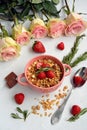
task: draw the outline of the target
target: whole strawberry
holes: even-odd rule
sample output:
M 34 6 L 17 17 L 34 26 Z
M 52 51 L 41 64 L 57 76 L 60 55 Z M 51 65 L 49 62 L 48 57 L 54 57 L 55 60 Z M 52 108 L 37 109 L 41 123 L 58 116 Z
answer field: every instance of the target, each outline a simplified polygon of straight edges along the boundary
M 61 42 L 57 45 L 57 49 L 62 50 L 64 50 L 65 47 L 63 42 Z
M 55 77 L 55 73 L 51 70 L 47 70 L 49 71 L 46 71 L 46 77 L 51 78 L 51 79 Z
M 22 104 L 24 100 L 25 97 L 23 93 L 18 93 L 14 95 L 14 98 L 17 104 Z
M 80 113 L 81 111 L 81 110 L 80 106 L 76 105 L 73 105 L 71 109 L 71 114 L 74 116 Z
M 37 76 L 38 79 L 42 79 L 46 78 L 46 76 L 45 72 L 41 71 L 43 72 L 40 72 Z
M 83 84 L 84 80 L 83 81 L 82 77 L 78 76 L 74 76 L 73 79 L 73 81 L 75 85 L 75 87 L 77 87 Z
M 38 41 L 35 41 L 32 48 L 34 52 L 40 53 L 44 53 L 46 51 L 44 45 L 43 46 L 42 42 Z

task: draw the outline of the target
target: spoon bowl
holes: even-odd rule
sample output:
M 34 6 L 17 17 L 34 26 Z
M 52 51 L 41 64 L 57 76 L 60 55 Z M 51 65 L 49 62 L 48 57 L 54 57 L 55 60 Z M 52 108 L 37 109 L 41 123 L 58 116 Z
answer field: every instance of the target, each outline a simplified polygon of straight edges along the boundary
M 78 87 L 79 87 L 83 86 L 87 79 L 87 68 L 85 67 L 81 67 L 83 68 L 78 69 L 75 73 L 72 79 L 72 82 L 73 86 L 70 92 L 66 98 L 63 103 L 54 113 L 51 118 L 51 124 L 53 125 L 57 123 L 57 121 L 58 123 L 61 118 L 63 112 L 66 104 L 72 92 L 73 88 Z
M 74 87 L 82 87 L 86 81 L 87 79 L 87 68 L 85 67 L 81 67 L 83 68 L 78 69 L 75 73 L 72 79 L 72 81 L 71 81 Z

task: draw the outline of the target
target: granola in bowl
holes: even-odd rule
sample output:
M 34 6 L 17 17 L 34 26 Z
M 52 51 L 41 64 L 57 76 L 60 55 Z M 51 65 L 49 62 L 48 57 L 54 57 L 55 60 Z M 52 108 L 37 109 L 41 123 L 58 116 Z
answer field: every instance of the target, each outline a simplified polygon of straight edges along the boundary
M 62 71 L 59 65 L 52 60 L 47 58 L 42 58 L 44 59 L 37 60 L 33 62 L 34 63 L 30 65 L 27 69 L 26 76 L 27 74 L 27 79 L 33 84 L 39 86 L 37 87 L 47 88 L 51 87 L 57 84 L 59 84 L 57 83 L 61 80 L 62 76 Z M 41 74 L 41 72 L 44 72 L 46 75 L 48 71 L 49 72 L 50 69 L 50 72 L 53 72 L 48 74 L 50 75 L 48 76 L 46 76 L 42 78 L 38 77 L 39 74 Z M 51 74 L 54 73 L 54 75 L 52 78 Z

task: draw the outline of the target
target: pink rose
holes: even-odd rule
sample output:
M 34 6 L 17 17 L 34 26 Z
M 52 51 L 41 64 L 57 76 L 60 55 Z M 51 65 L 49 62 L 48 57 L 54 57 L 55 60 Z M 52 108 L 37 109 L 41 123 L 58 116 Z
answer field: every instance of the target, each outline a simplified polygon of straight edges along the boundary
M 0 40 L 0 61 L 7 61 L 12 59 L 18 56 L 19 56 L 20 51 L 21 49 L 19 45 L 10 37 L 6 37 L 1 39 Z
M 12 34 L 14 41 L 15 39 L 17 43 L 21 45 L 24 45 L 28 43 L 31 37 L 31 33 L 25 29 L 25 28 L 22 24 L 19 24 L 15 25 L 12 29 Z
M 27 43 L 30 39 L 30 34 L 28 32 L 24 32 L 22 33 L 19 35 L 18 35 L 16 39 L 15 39 L 17 43 L 20 43 L 18 44 L 23 45 Z
M 81 17 L 80 15 L 73 13 L 71 13 L 66 19 L 66 25 L 67 25 L 65 30 L 65 34 L 66 36 L 75 35 L 79 35 L 86 30 L 87 24 Z
M 47 24 L 48 28 L 48 36 L 53 37 L 51 38 L 56 38 L 64 34 L 65 24 L 65 22 L 57 18 L 53 18 L 49 20 Z
M 5 61 L 7 61 L 13 59 L 15 56 L 16 58 L 17 53 L 15 48 L 13 47 L 9 47 L 7 48 L 3 48 L 1 52 L 0 57 Z
M 48 30 L 45 24 L 41 19 L 37 18 L 33 20 L 30 25 L 30 29 L 32 37 L 33 38 L 43 38 L 47 36 L 48 32 Z

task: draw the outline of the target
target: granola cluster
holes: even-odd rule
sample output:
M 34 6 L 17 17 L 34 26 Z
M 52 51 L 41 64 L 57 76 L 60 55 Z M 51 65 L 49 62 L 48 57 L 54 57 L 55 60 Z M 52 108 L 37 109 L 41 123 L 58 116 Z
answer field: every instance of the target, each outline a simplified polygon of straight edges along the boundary
M 58 84 L 62 77 L 63 72 L 62 71 L 60 67 L 56 62 L 51 59 L 43 58 L 44 59 L 37 60 L 32 63 L 27 69 L 26 75 L 28 80 L 33 84 L 39 86 L 37 87 L 47 88 L 51 87 L 57 84 Z M 37 76 L 37 73 L 38 75 L 39 71 L 42 71 L 42 68 L 41 70 L 40 65 L 41 63 L 48 64 L 49 64 L 50 67 L 49 68 L 47 67 L 43 69 L 46 71 L 48 71 L 46 70 L 50 68 L 54 73 L 55 75 L 55 77 L 51 78 L 45 77 L 47 78 L 41 79 L 40 80 Z

